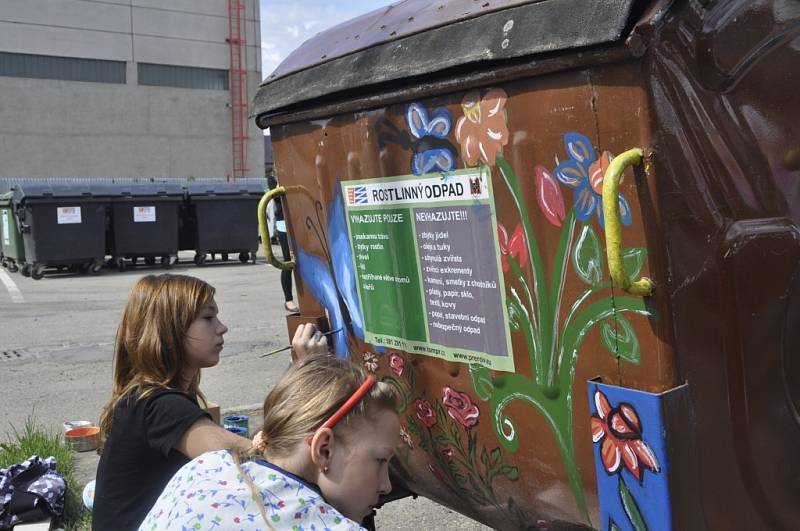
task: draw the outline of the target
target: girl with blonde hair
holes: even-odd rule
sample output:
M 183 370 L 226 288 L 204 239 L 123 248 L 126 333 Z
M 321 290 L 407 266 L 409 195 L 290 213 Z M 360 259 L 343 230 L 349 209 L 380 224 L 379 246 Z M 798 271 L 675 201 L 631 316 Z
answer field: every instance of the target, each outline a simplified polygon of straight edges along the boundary
M 227 529 L 258 530 L 318 529 L 341 530 L 361 530 L 359 523 L 371 512 L 379 497 L 391 492 L 388 465 L 400 440 L 400 424 L 393 390 L 388 384 L 377 382 L 360 365 L 325 355 L 311 355 L 293 365 L 266 398 L 263 406 L 264 422 L 258 445 L 249 451 L 217 451 L 205 453 L 183 466 L 171 480 L 141 525 L 140 530 Z
M 200 407 L 199 401 L 205 402 L 199 387 L 201 369 L 214 366 L 219 362 L 227 328 L 219 319 L 214 288 L 204 281 L 190 276 L 166 274 L 142 277 L 132 289 L 117 332 L 114 350 L 112 395 L 101 416 L 101 451 L 93 508 L 93 529 L 127 530 L 137 528 L 165 485 L 177 470 L 191 459 L 207 451 L 227 448 L 248 449 L 252 441 L 226 431 L 212 421 L 209 414 Z M 299 330 L 301 337 L 295 336 L 296 348 L 302 352 L 325 350 L 325 341 L 310 340 L 308 330 Z

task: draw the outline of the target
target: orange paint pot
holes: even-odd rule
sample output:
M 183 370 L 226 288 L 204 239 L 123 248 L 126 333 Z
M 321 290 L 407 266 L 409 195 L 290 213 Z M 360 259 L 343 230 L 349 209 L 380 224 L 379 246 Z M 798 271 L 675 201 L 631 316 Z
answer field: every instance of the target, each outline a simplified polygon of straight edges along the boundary
M 100 428 L 95 426 L 91 426 L 87 427 L 82 427 L 71 429 L 65 432 L 64 436 L 67 443 L 71 448 L 77 452 L 81 452 L 90 451 L 96 449 L 98 445 Z

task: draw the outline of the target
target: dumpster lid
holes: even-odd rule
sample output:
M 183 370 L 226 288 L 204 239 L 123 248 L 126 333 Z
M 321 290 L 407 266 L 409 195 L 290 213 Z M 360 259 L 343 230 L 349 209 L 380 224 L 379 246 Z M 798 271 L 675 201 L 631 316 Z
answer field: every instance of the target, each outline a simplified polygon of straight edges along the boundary
M 190 196 L 227 195 L 239 195 L 243 194 L 262 195 L 266 190 L 266 179 L 248 179 L 234 182 L 223 181 L 215 182 L 211 181 L 201 182 L 192 182 L 187 184 L 186 188 Z
M 88 198 L 102 196 L 108 195 L 100 190 L 107 185 L 99 185 L 91 186 L 85 183 L 75 184 L 35 183 L 20 183 L 14 187 L 14 197 L 16 202 L 21 202 L 28 199 L 69 198 Z
M 178 197 L 182 196 L 184 192 L 182 185 L 175 183 L 153 182 L 149 182 L 131 183 L 125 182 L 112 185 L 106 185 L 109 189 L 110 194 L 115 197 L 153 197 L 157 196 Z
M 404 0 L 343 23 L 320 33 L 305 42 L 288 56 L 262 84 L 255 98 L 253 114 L 257 116 L 280 112 L 286 108 L 337 93 L 417 76 L 428 75 L 454 67 L 599 45 L 621 40 L 635 4 L 645 4 L 642 0 L 508 0 L 478 3 L 473 0 L 458 0 L 435 2 L 427 0 Z

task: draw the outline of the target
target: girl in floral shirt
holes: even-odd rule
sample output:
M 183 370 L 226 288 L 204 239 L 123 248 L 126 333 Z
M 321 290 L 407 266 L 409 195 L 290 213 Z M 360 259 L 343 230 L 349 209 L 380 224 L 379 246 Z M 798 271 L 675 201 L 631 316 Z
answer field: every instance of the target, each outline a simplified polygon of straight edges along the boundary
M 245 454 L 228 451 L 207 452 L 183 466 L 170 481 L 139 529 L 145 531 L 168 530 L 361 530 L 359 524 L 378 502 L 378 497 L 391 491 L 387 466 L 400 440 L 400 424 L 396 409 L 396 399 L 390 386 L 374 380 L 361 366 L 325 355 L 314 355 L 294 364 L 267 397 L 263 405 L 264 425 L 254 448 Z

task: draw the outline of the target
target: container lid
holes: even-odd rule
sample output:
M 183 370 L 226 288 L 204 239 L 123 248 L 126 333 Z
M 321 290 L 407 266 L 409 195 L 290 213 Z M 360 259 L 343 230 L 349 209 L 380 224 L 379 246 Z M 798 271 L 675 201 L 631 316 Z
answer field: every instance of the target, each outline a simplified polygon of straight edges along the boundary
M 21 202 L 28 199 L 76 198 L 89 198 L 105 196 L 108 194 L 102 192 L 101 187 L 106 185 L 96 185 L 93 187 L 86 184 L 66 184 L 44 183 L 22 183 L 15 186 L 14 193 L 15 202 Z
M 471 69 L 491 70 L 493 62 L 581 48 L 620 41 L 623 37 L 634 7 L 646 4 L 643 0 L 511 0 L 486 2 L 471 0 L 432 1 L 428 0 L 405 0 L 345 22 L 316 35 L 292 52 L 262 84 L 255 98 L 253 114 L 259 116 L 279 113 L 287 108 L 310 107 L 314 100 L 338 93 L 343 96 L 361 88 L 393 82 L 407 83 L 407 78 L 429 78 L 437 73 L 467 66 Z
M 184 195 L 183 187 L 179 184 L 175 183 L 156 182 L 134 183 L 129 183 L 118 183 L 110 186 L 113 197 L 180 197 Z
M 190 197 L 197 196 L 225 195 L 240 195 L 244 194 L 251 195 L 262 195 L 266 190 L 266 179 L 243 179 L 235 182 L 222 181 L 216 182 L 211 181 L 199 182 L 191 182 L 186 185 L 187 192 Z
M 6 192 L 0 193 L 0 205 L 6 206 L 10 204 L 13 200 L 14 192 L 12 191 L 8 191 Z

